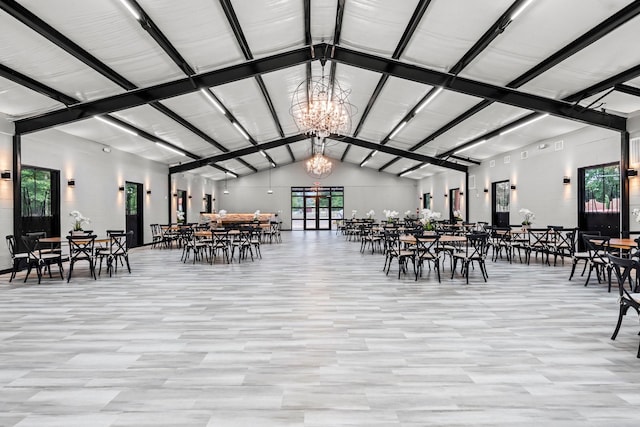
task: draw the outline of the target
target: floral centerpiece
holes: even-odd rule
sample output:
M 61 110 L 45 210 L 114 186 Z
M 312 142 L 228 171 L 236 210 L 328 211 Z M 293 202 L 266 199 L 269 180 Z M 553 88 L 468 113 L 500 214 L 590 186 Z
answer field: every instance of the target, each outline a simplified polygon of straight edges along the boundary
M 83 229 L 83 225 L 87 224 L 87 226 L 91 222 L 89 218 L 83 216 L 79 211 L 75 210 L 69 213 L 69 214 L 73 219 L 73 230 L 75 231 L 79 231 Z
M 367 215 L 367 219 L 373 219 L 375 215 L 375 214 L 374 210 L 369 210 L 371 211 L 367 212 L 366 217 Z
M 453 212 L 453 216 L 456 221 L 461 221 L 463 220 L 461 211 L 459 210 L 454 210 Z
M 227 211 L 223 209 L 218 212 L 219 217 L 222 218 L 226 217 L 227 213 Z
M 354 219 L 356 218 L 357 210 L 352 210 L 351 214 L 351 218 Z
M 398 211 L 388 210 L 384 209 L 383 212 L 387 220 L 387 222 L 392 222 L 396 220 L 398 216 Z
M 184 223 L 185 218 L 184 213 L 183 211 L 179 210 L 178 210 L 176 214 L 178 224 L 179 223 Z
M 253 218 L 254 221 L 259 221 L 260 210 L 256 210 L 254 213 Z
M 523 220 L 521 224 L 524 226 L 530 226 L 535 218 L 535 214 L 531 211 L 528 209 L 523 208 L 519 210 L 519 213 L 523 215 Z
M 421 211 L 421 217 L 419 220 L 422 225 L 424 230 L 431 231 L 435 230 L 435 221 L 441 217 L 441 213 L 432 211 L 426 208 Z

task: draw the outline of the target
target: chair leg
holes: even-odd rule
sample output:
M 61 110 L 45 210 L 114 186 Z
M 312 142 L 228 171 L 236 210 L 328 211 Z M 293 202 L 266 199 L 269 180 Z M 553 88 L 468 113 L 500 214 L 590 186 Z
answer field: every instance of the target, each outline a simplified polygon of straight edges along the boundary
M 611 340 L 615 340 L 619 331 L 623 317 L 626 313 L 628 307 L 621 304 L 620 303 L 620 307 L 618 319 L 615 329 L 612 336 L 611 335 Z
M 570 274 L 569 281 L 571 280 L 574 274 L 577 263 L 577 259 L 574 259 L 572 265 L 571 273 Z

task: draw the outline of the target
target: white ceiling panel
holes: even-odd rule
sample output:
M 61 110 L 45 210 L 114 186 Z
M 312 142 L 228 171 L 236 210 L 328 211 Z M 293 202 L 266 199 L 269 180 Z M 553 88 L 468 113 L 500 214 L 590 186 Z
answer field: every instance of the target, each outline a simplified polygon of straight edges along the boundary
M 426 85 L 407 80 L 391 77 L 388 80 L 368 116 L 364 126 L 358 137 L 366 140 L 378 142 L 382 140 L 399 124 L 409 111 L 415 107 L 431 88 L 431 86 Z M 394 137 L 401 137 L 402 130 Z
M 219 3 L 214 1 L 206 0 L 189 0 L 189 8 L 184 8 L 184 3 L 173 0 L 138 0 L 138 2 L 192 68 L 198 73 L 204 72 L 242 62 L 244 58 L 233 33 Z
M 499 85 L 505 85 L 530 69 L 592 28 L 628 4 L 630 0 L 613 0 L 609 1 L 591 0 L 564 0 L 562 1 L 534 1 L 511 23 L 507 27 L 475 60 L 462 71 L 459 75 Z
M 182 72 L 155 42 L 132 15 L 128 14 L 120 2 L 111 0 L 93 0 L 89 1 L 61 0 L 43 2 L 36 0 L 21 0 L 22 4 L 29 9 L 37 10 L 37 15 L 48 22 L 56 29 L 111 68 L 139 87 L 144 87 L 163 82 L 174 80 L 184 76 Z M 66 12 L 61 15 L 60 10 Z
M 521 89 L 525 91 L 552 98 L 562 98 L 579 91 L 607 78 L 636 66 L 640 63 L 640 49 L 638 49 L 638 38 L 640 34 L 640 17 L 636 17 L 623 26 L 589 46 L 525 85 Z
M 391 57 L 417 4 L 416 0 L 389 1 L 385 0 L 351 0 L 345 3 L 342 32 L 339 44 L 343 46 L 366 51 L 387 57 Z M 382 27 L 386 31 L 379 31 Z
M 175 126 L 175 122 L 165 115 L 153 108 L 147 105 L 141 106 L 117 112 L 110 115 L 120 119 L 159 138 L 194 154 L 202 156 L 212 153 L 216 149 L 182 126 Z
M 583 106 L 598 110 L 604 109 L 609 112 L 620 114 L 629 115 L 636 111 L 640 111 L 640 97 L 616 91 L 607 91 L 603 93 L 599 93 L 588 98 L 583 99 L 579 104 Z
M 394 138 L 390 143 L 392 146 L 405 149 L 409 149 L 448 123 L 473 106 L 482 101 L 482 99 L 473 97 L 455 92 L 445 90 L 441 92 L 420 111 Z M 436 154 L 434 150 L 429 154 Z
M 0 111 L 7 115 L 10 119 L 15 120 L 25 117 L 37 115 L 57 109 L 64 108 L 64 104 L 58 102 L 50 98 L 4 78 L 0 77 Z
M 218 111 L 205 97 L 202 93 L 198 92 L 167 99 L 162 101 L 163 104 L 182 117 L 229 150 L 235 150 L 250 145 L 235 129 L 225 115 Z
M 474 1 L 462 0 L 440 0 L 430 2 L 427 11 L 401 59 L 405 61 L 418 64 L 442 71 L 449 71 L 480 38 L 500 15 L 506 11 L 512 2 L 511 0 Z
M 121 88 L 96 72 L 88 68 L 80 61 L 72 57 L 49 41 L 31 30 L 4 12 L 0 12 L 0 59 L 1 64 L 38 81 L 65 94 L 83 101 L 117 94 L 123 92 Z M 49 4 L 54 2 L 43 2 Z
M 254 57 L 257 58 L 283 51 L 304 46 L 304 21 L 299 18 L 303 13 L 303 1 L 273 0 L 263 0 L 261 1 L 237 1 L 233 3 L 234 9 Z
M 279 137 L 274 120 L 271 114 L 264 98 L 255 79 L 246 79 L 244 80 L 230 83 L 216 87 L 212 89 L 215 94 L 231 113 L 252 137 L 258 142 L 263 142 L 273 140 Z
M 338 4 L 338 0 L 315 0 L 311 2 L 311 31 L 313 43 L 317 43 L 332 40 L 335 29 L 335 16 Z
M 469 119 L 437 138 L 429 144 L 441 153 L 449 150 L 493 130 L 509 123 L 521 117 L 530 113 L 530 111 L 510 106 L 504 104 L 494 103 L 474 115 Z M 422 149 L 418 150 L 422 154 Z
M 301 65 L 281 70 L 263 75 L 263 80 L 267 88 L 270 97 L 275 109 L 278 113 L 278 118 L 286 137 L 299 133 L 298 128 L 290 113 L 291 99 L 293 94 L 301 83 L 305 88 L 306 77 L 305 66 Z

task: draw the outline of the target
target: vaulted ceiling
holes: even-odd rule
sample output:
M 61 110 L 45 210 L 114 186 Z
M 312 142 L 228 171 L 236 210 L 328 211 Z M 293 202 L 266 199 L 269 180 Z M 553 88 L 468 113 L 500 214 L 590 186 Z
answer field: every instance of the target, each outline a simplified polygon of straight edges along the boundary
M 640 1 L 616 0 L 220 0 L 26 0 L 14 1 L 0 0 L 0 112 L 14 121 L 19 134 L 57 130 L 169 165 L 172 172 L 189 171 L 217 181 L 230 173 L 240 176 L 306 159 L 311 153 L 312 139 L 299 131 L 290 113 L 292 96 L 299 84 L 324 73 L 352 92 L 349 101 L 356 107 L 349 135 L 328 137 L 324 154 L 337 160 L 416 179 L 449 169 L 462 170 L 489 157 L 591 125 L 624 132 L 627 117 L 640 112 L 640 17 Z

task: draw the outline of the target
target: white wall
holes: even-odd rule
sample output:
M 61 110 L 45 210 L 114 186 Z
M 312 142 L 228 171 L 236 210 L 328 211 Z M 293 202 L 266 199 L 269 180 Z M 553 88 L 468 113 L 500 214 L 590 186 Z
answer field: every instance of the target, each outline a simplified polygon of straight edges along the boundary
M 291 187 L 313 186 L 316 181 L 322 186 L 343 186 L 345 191 L 345 216 L 350 217 L 352 210 L 357 210 L 357 217 L 365 217 L 366 213 L 373 209 L 378 220 L 385 219 L 382 210 L 386 209 L 399 211 L 401 217 L 407 209 L 415 212 L 420 205 L 417 181 L 384 173 L 368 168 L 361 168 L 357 165 L 342 162 L 333 159 L 334 168 L 331 176 L 321 180 L 313 179 L 306 174 L 303 161 L 298 162 L 271 170 L 271 187 L 274 194 L 268 194 L 269 184 L 269 171 L 264 171 L 236 179 L 227 179 L 229 194 L 223 195 L 224 181 L 217 183 L 215 209 L 219 210 L 223 209 L 229 212 L 253 212 L 257 210 L 264 212 L 280 212 L 284 229 L 291 228 Z
M 577 168 L 620 161 L 620 137 L 618 133 L 593 127 L 585 127 L 577 131 L 547 140 L 540 141 L 517 150 L 485 160 L 481 165 L 469 167 L 470 182 L 475 178 L 475 189 L 465 189 L 469 195 L 470 221 L 486 221 L 491 223 L 491 183 L 508 179 L 517 188 L 511 192 L 510 224 L 516 224 L 522 221 L 519 211 L 523 207 L 534 212 L 536 216 L 534 224 L 538 226 L 561 225 L 572 227 L 577 226 Z M 426 178 L 420 182 L 420 187 L 427 190 L 434 189 L 436 203 L 442 197 L 446 188 L 458 187 L 463 179 L 455 174 L 449 173 Z M 568 185 L 563 185 L 563 176 L 569 176 L 572 182 Z M 436 210 L 441 209 L 444 217 L 449 210 L 436 204 Z M 529 155 L 525 160 L 520 157 L 524 150 Z M 562 149 L 556 149 L 556 143 L 562 141 Z M 632 186 L 632 193 L 637 194 L 638 186 Z M 539 149 L 539 144 L 546 144 L 547 148 Z M 505 156 L 510 157 L 510 163 L 505 163 Z M 489 188 L 489 193 L 484 193 L 485 188 Z
M 4 239 L 5 235 L 13 234 L 13 185 L 11 181 L 0 180 L 0 235 Z M 14 125 L 0 115 L 0 171 L 8 170 L 12 171 L 12 136 L 14 132 Z M 6 266 L 11 266 L 10 257 L 6 246 L 3 241 L 0 245 L 0 271 Z

